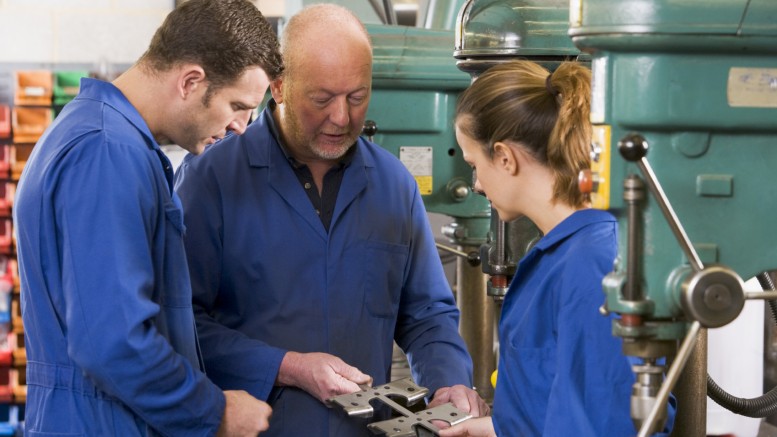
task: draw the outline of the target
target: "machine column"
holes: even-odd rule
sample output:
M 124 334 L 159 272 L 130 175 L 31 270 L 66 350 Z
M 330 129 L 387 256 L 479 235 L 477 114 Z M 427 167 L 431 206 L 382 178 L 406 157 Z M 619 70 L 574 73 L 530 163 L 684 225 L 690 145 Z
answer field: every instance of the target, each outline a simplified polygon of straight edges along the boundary
M 687 362 L 673 391 L 678 403 L 674 426 L 671 437 L 704 437 L 706 433 L 707 389 L 707 328 L 701 328 L 698 334 L 694 349 Z
M 491 405 L 493 398 L 494 390 L 489 379 L 496 367 L 496 358 L 494 337 L 496 315 L 496 304 L 486 291 L 488 277 L 484 274 L 479 266 L 473 266 L 465 259 L 458 256 L 456 268 L 456 291 L 457 301 L 461 314 L 459 329 L 473 360 L 474 371 L 473 380 L 475 388 L 482 398 Z M 466 253 L 477 251 L 479 247 L 471 246 L 460 246 L 460 250 Z

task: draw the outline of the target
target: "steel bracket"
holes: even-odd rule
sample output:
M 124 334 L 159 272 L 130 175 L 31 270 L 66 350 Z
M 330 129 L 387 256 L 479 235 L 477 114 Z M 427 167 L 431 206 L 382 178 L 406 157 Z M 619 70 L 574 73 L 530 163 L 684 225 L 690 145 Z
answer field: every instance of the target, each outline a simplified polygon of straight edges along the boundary
M 371 417 L 374 412 L 371 402 L 376 400 L 390 406 L 399 416 L 388 420 L 368 424 L 368 429 L 374 434 L 380 434 L 390 437 L 428 437 L 437 436 L 439 429 L 430 422 L 436 419 L 454 425 L 472 417 L 468 414 L 459 410 L 449 403 L 415 413 L 394 401 L 391 397 L 404 399 L 407 405 L 412 405 L 423 399 L 429 393 L 428 389 L 417 385 L 409 378 L 405 378 L 375 387 L 361 386 L 363 391 L 337 396 L 329 400 L 329 405 L 342 407 L 349 416 L 362 417 Z

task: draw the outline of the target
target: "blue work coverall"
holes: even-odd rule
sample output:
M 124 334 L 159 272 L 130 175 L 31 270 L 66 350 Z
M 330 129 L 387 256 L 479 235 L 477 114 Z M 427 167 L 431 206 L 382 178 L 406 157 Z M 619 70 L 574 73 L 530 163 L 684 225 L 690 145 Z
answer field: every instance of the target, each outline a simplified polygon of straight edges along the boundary
M 629 360 L 622 352 L 621 341 L 611 334 L 612 319 L 601 315 L 598 310 L 604 301 L 601 279 L 612 270 L 617 251 L 617 224 L 613 216 L 604 211 L 588 209 L 575 212 L 545 235 L 520 262 L 505 299 L 499 324 L 500 354 L 493 412 L 493 419 L 497 436 L 590 437 L 626 437 L 635 435 L 636 431 L 630 417 L 630 394 L 635 379 Z M 670 430 L 675 412 L 672 406 L 667 426 Z
M 35 147 L 20 180 L 14 209 L 21 284 L 21 300 L 27 358 L 27 381 L 26 436 L 143 436 L 148 435 L 213 436 L 220 425 L 225 403 L 223 392 L 200 372 L 191 300 L 191 290 L 182 237 L 183 218 L 179 200 L 172 193 L 172 169 L 140 115 L 114 85 L 93 79 L 82 79 L 80 94 L 64 109 Z
M 323 352 L 335 355 L 373 377 L 375 385 L 385 383 L 390 378 L 393 338 L 407 353 L 417 383 L 432 390 L 461 383 L 471 387 L 471 360 L 457 329 L 459 314 L 441 264 L 417 184 L 397 157 L 360 137 L 351 163 L 346 167 L 328 233 L 269 127 L 273 117 L 267 108 L 243 135 L 229 137 L 207 148 L 203 154 L 186 158 L 176 174 L 176 189 L 183 202 L 187 232 L 185 240 L 192 279 L 195 312 L 206 369 L 210 377 L 224 389 L 241 389 L 270 402 L 274 410 L 267 436 L 369 436 L 365 421 L 347 417 L 341 410 L 329 408 L 299 388 L 273 386 L 285 351 Z

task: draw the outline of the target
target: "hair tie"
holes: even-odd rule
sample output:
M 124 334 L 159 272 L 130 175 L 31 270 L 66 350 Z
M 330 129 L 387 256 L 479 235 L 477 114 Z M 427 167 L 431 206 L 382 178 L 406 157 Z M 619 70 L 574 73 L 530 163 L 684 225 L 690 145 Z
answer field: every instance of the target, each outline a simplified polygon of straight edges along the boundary
M 560 94 L 551 84 L 552 73 L 550 73 L 547 77 L 545 83 L 546 88 L 550 94 L 554 96 L 555 97 L 559 95 Z

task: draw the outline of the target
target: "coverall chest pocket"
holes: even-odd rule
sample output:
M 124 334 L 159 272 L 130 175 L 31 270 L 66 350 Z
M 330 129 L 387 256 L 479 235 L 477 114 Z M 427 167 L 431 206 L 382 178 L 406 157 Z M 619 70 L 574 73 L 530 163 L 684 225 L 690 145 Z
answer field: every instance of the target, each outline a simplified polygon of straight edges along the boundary
M 508 341 L 507 351 L 505 351 L 504 364 L 512 372 L 518 372 L 523 374 L 522 381 L 530 387 L 525 387 L 528 393 L 542 394 L 543 396 L 547 396 L 549 390 L 553 383 L 556 371 L 556 354 L 554 349 L 550 347 L 520 347 L 513 341 Z
M 384 318 L 396 317 L 405 277 L 406 265 L 409 255 L 409 246 L 405 245 L 375 241 L 371 241 L 367 243 L 365 260 L 367 269 L 365 285 L 365 307 L 372 316 Z

